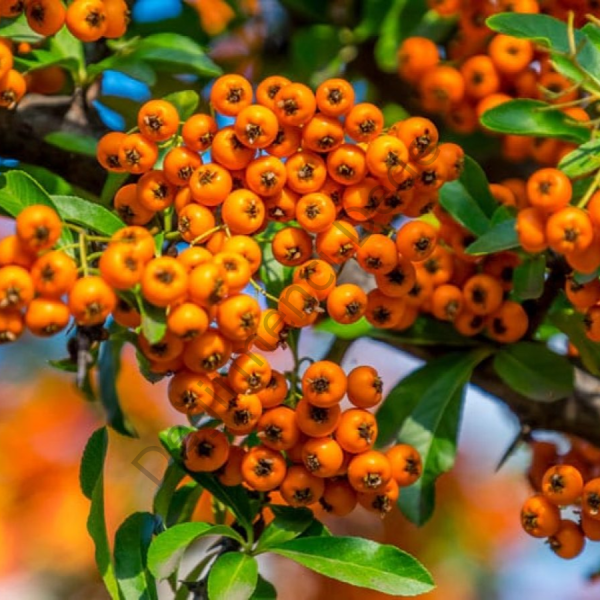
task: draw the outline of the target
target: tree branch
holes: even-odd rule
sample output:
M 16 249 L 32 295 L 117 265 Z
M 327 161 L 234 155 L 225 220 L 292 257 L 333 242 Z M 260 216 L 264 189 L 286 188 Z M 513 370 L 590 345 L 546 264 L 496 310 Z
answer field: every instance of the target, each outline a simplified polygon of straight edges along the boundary
M 575 391 L 571 397 L 553 402 L 538 402 L 518 393 L 501 380 L 495 371 L 491 360 L 486 360 L 474 370 L 470 383 L 506 405 L 519 421 L 521 425 L 525 425 L 534 430 L 544 430 L 555 431 L 580 437 L 600 447 L 600 380 L 580 369 L 575 367 Z M 393 347 L 425 361 L 439 357 L 442 353 L 439 347 L 422 346 L 400 343 L 392 343 Z
M 46 168 L 59 175 L 74 185 L 98 194 L 102 187 L 106 178 L 106 173 L 94 158 L 64 151 L 43 141 L 45 136 L 52 132 L 61 131 L 84 135 L 100 135 L 104 132 L 98 123 L 91 123 L 88 113 L 83 106 L 83 99 L 79 93 L 74 96 L 57 96 L 49 97 L 32 94 L 26 96 L 16 110 L 0 110 L 0 153 L 3 158 L 8 158 Z

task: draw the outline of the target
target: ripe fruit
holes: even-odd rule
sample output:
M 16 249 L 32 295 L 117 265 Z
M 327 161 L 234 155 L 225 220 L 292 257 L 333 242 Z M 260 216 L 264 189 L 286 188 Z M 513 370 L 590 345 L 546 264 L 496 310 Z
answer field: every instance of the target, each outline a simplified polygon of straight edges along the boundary
M 559 530 L 561 525 L 560 514 L 558 507 L 542 495 L 535 495 L 528 499 L 524 504 L 521 511 L 521 523 L 524 530 L 530 535 L 534 537 L 549 537 L 556 534 Z
M 575 503 L 577 499 L 581 496 L 584 484 L 583 478 L 577 469 L 569 465 L 557 465 L 547 470 L 542 479 L 542 492 L 547 499 L 559 506 L 564 506 Z
M 222 432 L 212 429 L 201 429 L 188 435 L 185 442 L 185 451 L 184 462 L 186 466 L 190 471 L 199 472 L 215 471 L 225 464 L 229 455 L 229 444 L 226 437 Z
M 24 248 L 31 252 L 38 252 L 52 247 L 61 234 L 62 226 L 60 219 L 56 212 L 50 207 L 43 205 L 31 205 L 20 212 L 16 220 L 16 234 Z
M 392 477 L 392 470 L 390 462 L 384 454 L 373 450 L 369 450 L 360 454 L 355 455 L 351 460 L 348 467 L 348 480 L 351 486 L 358 492 L 374 493 L 384 489 L 387 484 Z

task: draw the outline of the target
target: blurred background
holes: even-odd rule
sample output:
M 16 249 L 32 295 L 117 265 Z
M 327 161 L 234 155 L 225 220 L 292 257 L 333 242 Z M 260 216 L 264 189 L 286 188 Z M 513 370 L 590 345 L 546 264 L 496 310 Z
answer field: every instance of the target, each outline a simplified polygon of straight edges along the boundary
M 25 336 L 18 344 L 0 347 L 0 598 L 4 600 L 94 600 L 108 597 L 95 570 L 92 542 L 85 529 L 89 502 L 79 491 L 79 460 L 88 436 L 104 422 L 101 410 L 76 390 L 72 375 L 53 370 L 46 362 L 66 356 L 66 336 L 43 340 Z M 384 522 L 359 507 L 348 519 L 324 518 L 334 533 L 363 536 L 396 545 L 416 555 L 432 572 L 439 588 L 426 597 L 430 600 L 517 600 L 542 597 L 546 600 L 582 600 L 600 597 L 600 586 L 588 577 L 600 568 L 600 548 L 592 542 L 575 562 L 560 560 L 540 541 L 529 538 L 519 528 L 519 509 L 530 492 L 525 475 L 529 459 L 527 450 L 518 451 L 498 473 L 495 465 L 518 432 L 518 422 L 500 403 L 470 388 L 460 432 L 460 451 L 456 467 L 439 481 L 435 517 L 419 530 L 394 511 Z M 350 76 L 361 99 L 381 100 L 386 117 L 392 121 L 402 117 L 415 98 L 400 95 L 400 81 L 382 90 L 383 81 L 393 81 L 394 75 L 372 72 L 374 43 L 365 43 L 359 53 L 347 25 L 360 14 L 361 4 L 386 5 L 393 1 L 303 0 L 199 0 L 185 4 L 178 0 L 139 0 L 132 5 L 133 27 L 130 34 L 168 30 L 186 34 L 206 45 L 212 58 L 225 69 L 240 72 L 255 81 L 276 71 L 313 85 L 332 75 Z M 111 432 L 105 484 L 108 527 L 111 536 L 128 513 L 151 508 L 152 498 L 167 461 L 156 436 L 161 429 L 185 421 L 168 403 L 164 383 L 148 384 L 137 371 L 134 354 L 128 351 L 117 383 L 122 405 L 140 435 L 139 439 L 123 438 Z M 339 598 L 363 600 L 385 596 L 327 580 L 283 559 L 261 557 L 263 574 L 276 585 L 282 600 Z M 126 129 L 129 111 L 158 91 L 116 73 L 105 74 L 96 106 L 108 128 Z M 359 341 L 352 348 L 342 365 L 347 370 L 374 357 L 388 390 L 419 362 L 377 342 Z M 302 340 L 302 354 L 318 357 L 327 346 L 326 334 L 307 333 Z M 486 161 L 493 144 L 481 145 L 477 134 L 461 141 L 476 158 Z M 422 16 L 426 9 L 423 2 L 409 0 L 403 18 L 410 20 L 412 10 Z M 205 497 L 199 504 L 194 518 L 210 519 L 210 504 Z M 11 232 L 10 222 L 0 219 L 0 237 Z M 274 363 L 283 366 L 287 358 L 282 351 Z M 180 87 L 198 84 L 180 77 Z

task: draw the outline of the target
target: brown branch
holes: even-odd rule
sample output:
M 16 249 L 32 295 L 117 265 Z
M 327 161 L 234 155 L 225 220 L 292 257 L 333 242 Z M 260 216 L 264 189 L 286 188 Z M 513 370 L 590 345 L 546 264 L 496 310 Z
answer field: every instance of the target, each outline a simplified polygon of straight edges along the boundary
M 502 381 L 496 373 L 491 360 L 486 360 L 474 370 L 470 383 L 501 402 L 513 413 L 522 426 L 526 426 L 533 430 L 549 430 L 578 436 L 600 447 L 600 380 L 578 368 L 575 369 L 575 391 L 571 397 L 553 402 L 542 402 L 533 400 L 515 391 Z M 451 350 L 447 348 L 414 345 L 402 343 L 392 343 L 393 347 L 425 361 L 432 360 Z
M 600 447 L 600 380 L 577 368 L 575 370 L 575 391 L 571 397 L 549 403 L 534 401 L 516 392 L 506 385 L 494 372 L 491 362 L 487 361 L 473 373 L 472 383 L 501 401 L 513 412 L 522 425 L 527 425 L 533 430 L 549 430 L 578 436 Z
M 89 111 L 85 111 L 84 102 L 80 93 L 73 96 L 59 96 L 49 97 L 32 94 L 27 96 L 16 110 L 0 110 L 0 155 L 4 158 L 16 159 L 22 162 L 46 168 L 59 175 L 74 185 L 99 195 L 106 178 L 106 173 L 94 158 L 65 151 L 44 142 L 45 135 L 57 131 L 61 131 L 84 135 L 95 135 L 100 136 L 103 132 L 97 122 L 90 122 Z

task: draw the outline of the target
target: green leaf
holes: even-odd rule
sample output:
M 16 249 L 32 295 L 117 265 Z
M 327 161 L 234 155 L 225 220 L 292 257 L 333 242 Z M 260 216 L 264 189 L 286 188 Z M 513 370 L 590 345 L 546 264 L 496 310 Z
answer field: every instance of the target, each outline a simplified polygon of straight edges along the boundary
M 431 576 L 423 566 L 413 557 L 395 547 L 360 538 L 348 537 L 321 537 L 317 538 L 298 538 L 268 549 L 269 551 L 288 558 L 318 573 L 355 586 L 374 590 L 396 596 L 400 595 L 409 596 L 423 594 L 432 590 L 434 586 Z
M 298 79 L 317 84 L 319 73 L 325 69 L 329 63 L 335 59 L 343 47 L 340 38 L 340 32 L 338 28 L 325 24 L 318 24 L 298 29 L 290 40 L 290 48 L 291 68 Z
M 472 255 L 482 255 L 494 253 L 519 247 L 519 242 L 516 230 L 516 218 L 499 223 L 482 235 L 474 242 L 467 247 L 466 252 Z
M 406 109 L 399 104 L 395 103 L 388 103 L 382 108 L 382 112 L 384 117 L 384 123 L 386 127 L 388 127 L 399 121 L 403 120 L 409 117 L 410 115 Z
M 577 204 L 578 201 L 582 199 L 587 192 L 594 179 L 594 175 L 588 175 L 572 181 L 572 195 L 571 204 Z
M 40 49 L 36 49 L 26 55 L 16 56 L 14 59 L 15 68 L 24 72 L 32 72 L 36 70 L 46 68 L 52 66 L 59 66 L 67 70 L 72 73 L 76 73 L 79 65 L 75 59 L 62 56 L 47 50 Z
M 75 80 L 81 83 L 85 80 L 85 60 L 83 43 L 72 35 L 67 27 L 62 27 L 58 33 L 49 38 L 49 50 L 56 56 L 65 59 L 71 63 L 69 69 L 74 76 Z
M 156 84 L 157 76 L 153 68 L 143 61 L 126 55 L 114 54 L 94 64 L 88 66 L 88 77 L 94 79 L 107 70 L 113 70 L 121 72 L 152 87 Z
M 223 72 L 208 56 L 200 46 L 191 38 L 173 33 L 158 33 L 143 38 L 130 56 L 132 60 L 141 60 L 150 64 L 158 69 L 174 73 L 188 73 L 208 78 L 217 77 Z
M 400 349 L 407 345 L 434 346 L 458 346 L 463 347 L 476 344 L 474 340 L 465 337 L 458 333 L 451 324 L 433 319 L 425 316 L 420 316 L 410 328 L 406 330 L 397 332 L 391 330 L 379 329 L 374 328 L 369 332 L 365 334 L 374 339 L 382 341 Z
M 282 0 L 282 4 L 288 8 L 313 21 L 320 21 L 327 17 L 323 10 L 323 2 L 320 0 Z
M 142 332 L 144 336 L 150 344 L 155 344 L 161 341 L 164 337 L 166 333 L 166 309 L 152 305 L 143 298 L 138 297 L 138 304 L 141 316 L 141 320 Z
M 60 215 L 64 220 L 84 227 L 106 236 L 109 236 L 126 226 L 117 215 L 104 207 L 75 196 L 52 196 L 51 199 Z
M 328 537 L 332 535 L 331 531 L 321 522 L 316 519 L 315 518 L 307 528 L 299 537 L 309 537 L 314 538 L 324 536 L 328 536 Z
M 25 207 L 37 204 L 42 204 L 50 207 L 59 212 L 51 197 L 32 176 L 22 171 L 16 170 L 12 170 L 0 176 L 0 210 L 15 218 Z M 70 230 L 63 228 L 60 239 L 61 245 L 71 244 L 73 241 L 73 236 Z
M 544 14 L 526 14 L 506 12 L 494 15 L 487 19 L 487 26 L 497 32 L 522 39 L 528 39 L 546 47 L 568 52 L 567 26 L 565 22 Z
M 109 338 L 109 339 L 101 343 L 98 361 L 98 393 L 106 414 L 106 418 L 109 425 L 116 431 L 123 435 L 131 437 L 139 437 L 135 429 L 123 413 L 116 385 L 121 367 L 121 354 L 124 344 L 123 340 Z
M 420 403 L 404 424 L 398 436 L 399 441 L 412 445 L 420 452 L 423 460 L 423 472 L 419 480 L 407 490 L 403 490 L 402 498 L 399 499 L 398 504 L 404 515 L 412 522 L 420 527 L 431 518 L 435 504 L 435 480 L 442 474 L 450 470 L 454 464 L 458 432 L 463 404 L 466 380 L 462 380 L 462 385 L 457 389 L 438 398 L 430 398 L 428 404 Z M 425 422 L 421 423 L 422 418 Z
M 391 0 L 388 4 L 389 7 L 379 31 L 379 36 L 376 43 L 374 53 L 376 61 L 381 70 L 387 72 L 394 72 L 397 68 L 397 51 L 402 39 L 402 21 L 401 17 L 408 0 Z
M 354 34 L 359 41 L 364 41 L 378 34 L 388 12 L 389 4 L 389 0 L 372 0 L 360 4 L 362 12 L 360 22 L 354 30 Z
M 95 158 L 97 142 L 96 138 L 89 136 L 79 134 L 75 134 L 63 131 L 56 131 L 45 135 L 44 141 L 56 147 L 65 151 L 86 156 Z
M 580 31 L 585 35 L 589 42 L 593 45 L 600 51 L 600 28 L 596 25 L 591 22 L 583 26 Z
M 209 536 L 224 536 L 243 543 L 242 537 L 230 527 L 225 525 L 213 525 L 202 522 L 190 522 L 176 525 L 159 534 L 151 543 L 148 553 L 148 567 L 151 573 L 159 580 L 166 579 L 177 570 L 184 554 L 189 545 L 199 538 Z
M 38 43 L 44 40 L 44 37 L 34 32 L 28 25 L 25 15 L 23 13 L 15 19 L 2 18 L 0 22 L 0 37 L 7 38 L 17 42 L 21 42 Z
M 543 402 L 551 402 L 570 396 L 574 389 L 574 368 L 567 358 L 551 351 L 543 344 L 525 341 L 503 347 L 494 357 L 494 367 L 497 373 L 504 382 L 519 393 L 532 399 Z
M 311 510 L 304 508 L 295 508 L 284 506 L 271 505 L 271 509 L 276 517 L 266 528 L 260 538 L 257 549 L 257 553 L 263 551 L 273 546 L 295 538 L 302 534 L 314 521 L 314 516 Z
M 218 557 L 209 572 L 208 581 L 208 593 L 210 600 L 246 600 L 250 598 L 256 587 L 258 578 L 258 565 L 254 557 L 238 552 L 228 552 Z
M 323 331 L 334 335 L 338 338 L 346 340 L 351 340 L 366 336 L 375 331 L 375 330 L 364 317 L 354 323 L 347 325 L 341 324 L 330 318 L 327 318 L 317 324 L 315 329 L 319 331 Z
M 66 372 L 73 373 L 77 373 L 77 364 L 72 361 L 70 357 L 62 359 L 56 360 L 48 360 L 48 364 L 54 368 Z
M 116 532 L 114 553 L 115 557 L 115 571 L 121 592 L 125 600 L 157 600 L 158 596 L 155 581 L 147 569 L 147 555 L 156 524 L 154 516 L 146 512 L 138 512 L 129 516 L 122 524 Z
M 546 262 L 546 258 L 544 254 L 537 254 L 539 255 L 530 256 L 525 259 L 514 269 L 513 274 L 514 293 L 520 300 L 537 299 L 543 294 L 545 280 Z
M 197 482 L 193 481 L 185 484 L 176 489 L 171 500 L 165 522 L 167 527 L 171 527 L 177 524 L 190 521 L 204 490 Z
M 516 208 L 511 206 L 499 205 L 496 209 L 493 214 L 491 219 L 491 223 L 492 227 L 508 221 L 514 220 L 517 213 L 518 212 Z
M 185 476 L 184 470 L 177 464 L 171 460 L 166 469 L 161 482 L 156 491 L 153 502 L 153 510 L 154 514 L 160 516 L 164 522 L 166 522 L 173 495 L 179 484 Z
M 487 25 L 493 30 L 515 37 L 532 40 L 536 43 L 559 53 L 570 53 L 568 26 L 566 22 L 544 14 L 527 14 L 505 13 L 494 15 L 487 20 Z M 578 64 L 593 78 L 598 82 L 600 70 L 600 49 L 590 42 L 584 33 L 576 29 L 574 33 L 575 46 L 578 50 L 576 55 Z
M 490 228 L 490 222 L 488 218 L 477 200 L 471 195 L 460 181 L 453 181 L 444 184 L 440 191 L 440 203 L 445 210 L 461 225 L 477 236 L 483 235 Z
M 200 96 L 194 91 L 186 90 L 169 94 L 163 98 L 165 100 L 173 104 L 178 111 L 181 121 L 185 121 L 193 115 L 197 109 L 200 101 Z
M 143 376 L 145 380 L 153 384 L 158 382 L 162 380 L 165 376 L 164 374 L 160 374 L 156 373 L 151 370 L 151 364 L 148 358 L 138 349 L 136 349 L 136 358 L 138 365 L 139 370 L 141 375 Z
M 491 353 L 491 348 L 481 347 L 468 352 L 453 353 L 431 361 L 401 381 L 385 400 L 386 411 L 377 415 L 380 428 L 379 445 L 400 429 L 396 439 L 412 445 L 420 452 L 423 463 L 422 477 L 414 485 L 410 494 L 403 493 L 399 505 L 408 519 L 419 525 L 425 523 L 431 516 L 434 506 L 434 487 L 437 477 L 451 468 L 454 463 L 457 438 L 465 386 L 470 379 L 473 369 Z M 382 425 L 385 436 L 381 436 Z M 401 407 L 403 401 L 407 406 Z
M 589 273 L 573 272 L 573 279 L 576 283 L 581 284 L 585 284 L 590 282 L 600 277 L 600 268 Z
M 471 197 L 474 198 L 478 205 L 487 217 L 491 218 L 497 209 L 498 204 L 491 193 L 488 180 L 481 166 L 473 159 L 469 156 L 464 156 L 464 166 L 461 174 L 459 180 Z
M 462 173 L 459 180 L 447 183 L 440 190 L 440 201 L 442 205 L 454 218 L 458 222 L 473 233 L 479 236 L 485 233 L 490 227 L 490 219 L 499 206 L 490 192 L 488 181 L 481 167 L 471 158 L 466 156 Z
M 558 166 L 561 171 L 570 178 L 576 178 L 594 172 L 600 168 L 600 140 L 595 139 L 580 146 L 562 158 Z
M 277 600 L 277 593 L 275 587 L 268 581 L 259 575 L 258 578 L 256 587 L 253 593 L 252 592 L 251 600 Z
M 600 344 L 593 342 L 586 336 L 584 322 L 582 314 L 571 309 L 566 309 L 549 315 L 549 321 L 567 335 L 570 341 L 579 351 L 581 360 L 586 369 L 593 375 L 600 377 Z
M 242 486 L 224 486 L 215 478 L 209 474 L 189 472 L 186 468 L 187 473 L 204 488 L 208 490 L 218 500 L 228 507 L 245 527 L 251 527 L 255 514 L 250 504 L 247 492 Z M 183 442 L 187 434 L 195 430 L 193 427 L 176 426 L 159 433 L 160 441 L 171 456 L 185 470 L 181 456 Z
M 49 195 L 73 195 L 73 187 L 62 177 L 46 168 L 21 162 L 18 169 L 30 175 Z
M 430 10 L 425 13 L 420 21 L 415 28 L 411 30 L 411 36 L 416 36 L 425 37 L 437 43 L 443 44 L 451 37 L 456 27 L 456 23 L 458 16 L 442 16 L 434 10 Z
M 26 207 L 37 204 L 43 204 L 57 210 L 49 194 L 28 174 L 19 170 L 12 170 L 0 176 L 0 206 L 2 210 L 11 216 L 15 217 Z
M 589 140 L 589 131 L 577 125 L 562 112 L 551 105 L 541 101 L 528 99 L 517 99 L 502 104 L 484 113 L 481 119 L 481 123 L 490 130 L 502 133 L 527 136 L 549 137 L 577 143 L 584 143 Z
M 384 446 L 392 442 L 396 434 L 409 416 L 416 408 L 419 402 L 423 401 L 427 404 L 434 404 L 437 400 L 460 389 L 469 378 L 474 367 L 481 359 L 476 350 L 476 355 L 466 352 L 446 354 L 429 362 L 408 374 L 387 394 L 377 413 L 377 419 L 379 428 L 378 441 L 378 446 Z
M 272 248 L 270 243 L 261 244 L 261 248 L 263 256 L 261 265 L 258 272 L 261 280 L 265 285 L 268 292 L 278 298 L 283 289 L 292 282 L 293 269 L 283 265 L 276 260 L 273 254 Z M 275 307 L 273 302 L 267 298 L 268 306 Z
M 106 528 L 104 509 L 104 484 L 103 471 L 108 443 L 108 436 L 106 428 L 101 428 L 94 432 L 89 439 L 83 454 L 80 471 L 80 485 L 83 493 L 91 502 L 90 510 L 87 522 L 87 529 L 94 542 L 95 548 L 95 560 L 100 574 L 111 597 L 116 600 L 120 597 L 110 550 Z
M 105 206 L 111 206 L 115 195 L 120 188 L 122 187 L 129 177 L 129 173 L 112 173 L 108 172 L 101 194 L 101 203 Z

